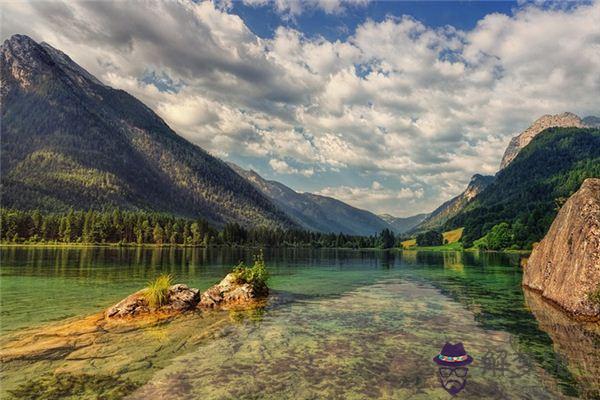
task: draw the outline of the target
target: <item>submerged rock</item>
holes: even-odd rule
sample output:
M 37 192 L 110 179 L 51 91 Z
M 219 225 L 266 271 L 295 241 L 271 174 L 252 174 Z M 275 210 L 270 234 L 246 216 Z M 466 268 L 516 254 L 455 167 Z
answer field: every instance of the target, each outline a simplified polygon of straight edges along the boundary
M 554 302 L 569 312 L 577 316 L 587 318 L 600 318 L 600 304 L 592 299 L 591 294 L 597 291 L 600 287 L 600 179 L 589 178 L 584 181 L 580 189 L 568 199 L 562 207 L 543 240 L 534 249 L 524 270 L 523 285 L 541 292 L 542 296 Z
M 113 306 L 106 311 L 106 316 L 109 318 L 133 317 L 142 314 L 146 314 L 152 311 L 159 311 L 165 313 L 176 313 L 190 310 L 196 307 L 200 299 L 199 290 L 194 288 L 190 288 L 186 285 L 182 284 L 171 285 L 168 291 L 167 299 L 164 305 L 155 310 L 151 309 L 145 295 L 145 288 L 129 296 Z
M 262 298 L 268 296 L 268 288 L 264 285 L 254 285 L 250 283 L 240 283 L 235 273 L 229 273 L 222 281 L 202 293 L 199 305 L 201 307 L 208 308 L 234 306 L 241 306 L 253 303 Z

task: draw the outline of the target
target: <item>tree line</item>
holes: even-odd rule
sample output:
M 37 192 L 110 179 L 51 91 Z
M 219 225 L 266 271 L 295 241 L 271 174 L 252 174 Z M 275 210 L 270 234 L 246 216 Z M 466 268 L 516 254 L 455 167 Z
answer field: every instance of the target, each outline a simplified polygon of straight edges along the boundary
M 220 231 L 209 224 L 206 220 L 181 218 L 166 214 L 138 211 L 125 211 L 116 209 L 111 211 L 70 211 L 66 213 L 43 213 L 39 210 L 27 211 L 1 208 L 0 213 L 0 242 L 5 243 L 71 243 L 94 244 L 145 244 L 201 246 L 224 245 L 261 246 L 301 246 L 339 248 L 391 248 L 398 245 L 400 238 L 396 237 L 392 231 L 385 229 L 379 235 L 363 236 L 349 235 L 341 233 L 324 233 L 302 230 L 292 230 L 276 229 L 261 226 L 252 228 L 247 228 L 237 223 L 228 223 Z

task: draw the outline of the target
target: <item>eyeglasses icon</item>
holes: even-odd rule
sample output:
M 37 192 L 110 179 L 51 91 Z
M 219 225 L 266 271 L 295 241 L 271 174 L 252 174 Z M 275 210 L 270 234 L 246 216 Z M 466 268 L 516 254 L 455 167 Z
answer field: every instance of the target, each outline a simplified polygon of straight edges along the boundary
M 468 368 L 464 367 L 448 368 L 444 367 L 440 367 L 439 370 L 440 375 L 444 378 L 448 378 L 449 377 L 454 373 L 457 377 L 462 377 L 460 378 L 466 377 L 466 376 L 468 372 Z

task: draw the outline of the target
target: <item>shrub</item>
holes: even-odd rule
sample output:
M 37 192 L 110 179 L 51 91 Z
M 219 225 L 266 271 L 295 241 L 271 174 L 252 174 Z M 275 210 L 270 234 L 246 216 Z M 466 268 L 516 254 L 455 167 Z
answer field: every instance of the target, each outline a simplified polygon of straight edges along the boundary
M 162 274 L 154 280 L 149 282 L 148 287 L 144 290 L 144 295 L 150 306 L 154 308 L 158 308 L 166 303 L 169 288 L 172 284 L 172 276 L 168 274 Z
M 247 283 L 252 285 L 259 293 L 267 290 L 267 282 L 269 278 L 269 274 L 266 268 L 262 251 L 254 257 L 254 264 L 250 267 L 241 262 L 233 269 L 233 273 L 235 274 L 237 282 L 241 284 Z

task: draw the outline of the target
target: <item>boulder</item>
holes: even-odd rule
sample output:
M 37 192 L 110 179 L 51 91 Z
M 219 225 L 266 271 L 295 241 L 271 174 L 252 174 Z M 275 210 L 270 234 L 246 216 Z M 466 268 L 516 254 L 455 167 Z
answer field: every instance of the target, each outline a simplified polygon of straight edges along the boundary
M 598 289 L 600 284 L 600 179 L 590 178 L 585 180 L 579 190 L 571 196 L 561 208 L 544 239 L 535 247 L 524 268 L 523 285 L 540 292 L 543 297 L 552 301 L 574 315 L 579 317 L 595 319 L 600 317 L 600 304 L 590 299 L 589 295 Z
M 150 307 L 147 300 L 144 295 L 145 289 L 139 291 L 134 293 L 108 309 L 105 314 L 108 318 L 134 317 L 142 314 L 147 314 L 153 311 L 158 311 L 164 313 L 178 313 L 195 308 L 200 299 L 199 290 L 194 288 L 190 288 L 186 285 L 182 284 L 171 285 L 168 291 L 166 303 L 162 306 L 155 310 Z
M 209 308 L 246 305 L 254 303 L 259 299 L 268 296 L 268 288 L 265 286 L 258 286 L 247 283 L 240 283 L 234 273 L 229 273 L 221 282 L 211 287 L 201 295 L 199 306 L 205 308 Z

